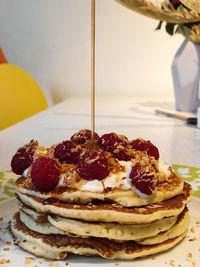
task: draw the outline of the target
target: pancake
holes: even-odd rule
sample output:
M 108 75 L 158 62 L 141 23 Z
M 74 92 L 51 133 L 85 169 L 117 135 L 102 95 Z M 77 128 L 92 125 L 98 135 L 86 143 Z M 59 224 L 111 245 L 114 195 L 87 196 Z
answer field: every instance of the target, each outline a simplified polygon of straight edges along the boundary
M 109 201 L 127 207 L 135 207 L 163 201 L 172 198 L 177 195 L 182 193 L 184 184 L 182 179 L 174 173 L 172 169 L 165 163 L 160 160 L 158 150 L 155 155 L 148 154 L 149 149 L 153 149 L 154 153 L 157 149 L 153 144 L 140 138 L 133 141 L 134 145 L 124 136 L 118 135 L 111 133 L 113 140 L 118 140 L 114 145 L 115 148 L 112 153 L 103 143 L 95 141 L 91 151 L 91 141 L 76 144 L 70 143 L 73 149 L 69 151 L 63 143 L 46 148 L 42 147 L 36 142 L 31 143 L 25 146 L 25 150 L 30 149 L 33 156 L 33 162 L 22 174 L 23 177 L 19 178 L 16 183 L 18 192 L 29 195 L 45 199 L 48 198 L 55 198 L 67 203 L 82 204 L 87 204 L 94 200 Z M 38 163 L 41 159 L 52 162 L 58 171 L 57 177 L 58 183 L 52 188 L 45 190 L 45 182 L 40 189 L 33 181 L 32 177 L 33 165 Z M 157 186 L 151 188 L 150 194 L 144 194 L 133 185 L 133 180 L 129 177 L 132 168 L 139 166 L 137 175 L 142 177 L 145 176 L 151 177 L 152 182 Z M 102 156 L 106 163 L 99 168 L 103 167 L 104 172 L 102 178 L 98 177 L 99 171 L 94 171 L 98 168 L 98 159 Z M 66 155 L 65 153 L 78 153 L 79 159 L 74 162 L 63 160 Z M 135 150 L 135 141 L 148 150 Z M 81 161 L 88 166 L 82 175 L 80 171 Z M 97 165 L 93 169 L 94 175 L 87 177 L 90 172 L 89 170 L 95 161 Z M 122 160 L 115 154 L 120 152 L 127 157 Z M 94 157 L 90 162 L 90 152 L 95 150 Z M 43 179 L 47 179 L 47 169 L 44 174 Z M 84 129 L 81 134 L 87 134 Z M 36 174 L 39 169 L 36 167 Z M 59 152 L 57 155 L 57 148 Z M 85 161 L 83 160 L 85 155 Z
M 58 229 L 63 230 L 60 232 L 61 234 L 74 235 L 88 237 L 92 236 L 95 237 L 102 237 L 110 239 L 123 240 L 135 240 L 149 237 L 154 236 L 161 232 L 165 231 L 169 229 L 176 224 L 177 216 L 164 218 L 156 221 L 151 224 L 137 225 L 125 225 L 114 223 L 104 223 L 86 222 L 78 220 L 67 219 L 62 217 L 49 215 L 48 217 L 49 223 L 45 222 L 41 222 L 35 221 L 35 215 L 33 218 L 31 208 L 29 213 L 31 215 L 27 215 L 28 209 L 26 207 L 26 213 L 24 213 L 23 209 L 20 209 L 20 219 L 26 226 L 32 230 L 42 233 L 52 233 L 56 234 Z M 46 232 L 50 230 L 52 232 Z M 44 228 L 48 227 L 47 230 Z M 52 227 L 49 226 L 52 225 Z
M 135 240 L 141 244 L 154 244 L 163 242 L 168 239 L 175 237 L 181 234 L 187 230 L 190 221 L 188 208 L 186 206 L 183 212 L 179 216 L 169 217 L 164 218 L 156 221 L 150 224 L 137 225 L 125 225 L 114 223 L 90 223 L 78 220 L 67 219 L 62 217 L 49 215 L 48 218 L 49 222 L 45 222 L 39 223 L 35 221 L 31 216 L 26 214 L 20 208 L 20 220 L 30 229 L 40 233 L 51 234 L 66 234 L 72 236 L 76 235 L 77 236 L 88 237 L 92 236 L 118 240 Z M 26 207 L 26 211 L 28 210 Z
M 141 196 L 131 188 L 131 184 L 130 180 L 126 177 L 131 165 L 126 163 L 127 164 L 127 168 L 126 172 L 121 172 L 115 177 L 120 181 L 117 183 L 123 182 L 120 186 L 120 184 L 115 188 L 108 188 L 102 192 L 95 192 L 89 191 L 89 187 L 95 187 L 95 190 L 102 190 L 103 186 L 101 181 L 88 181 L 84 179 L 80 178 L 78 182 L 77 181 L 68 187 L 60 186 L 49 192 L 42 192 L 36 189 L 31 180 L 24 177 L 19 178 L 16 183 L 18 192 L 29 195 L 34 196 L 45 199 L 48 198 L 55 198 L 60 200 L 64 202 L 72 203 L 87 204 L 96 199 L 103 201 L 111 201 L 114 203 L 119 204 L 126 207 L 132 207 L 146 205 L 163 201 L 171 198 L 181 193 L 183 189 L 184 184 L 182 179 L 170 170 L 170 175 L 167 180 L 165 180 L 157 185 L 155 193 L 149 197 L 145 197 L 141 198 Z M 113 183 L 113 175 L 111 172 L 111 176 L 105 179 L 104 179 L 103 183 Z M 126 187 L 128 189 L 122 189 Z M 162 172 L 160 175 L 163 176 Z M 74 171 L 72 169 L 72 174 Z
M 116 222 L 122 224 L 144 224 L 153 222 L 161 219 L 165 217 L 176 216 L 180 214 L 184 209 L 186 203 L 190 201 L 192 194 L 192 188 L 189 184 L 185 182 L 184 185 L 183 193 L 172 198 L 158 203 L 153 204 L 140 207 L 126 208 L 119 205 L 114 204 L 110 204 L 98 203 L 98 205 L 93 204 L 89 205 L 76 205 L 68 203 L 64 203 L 56 199 L 50 199 L 44 200 L 40 198 L 19 193 L 18 194 L 20 201 L 24 203 L 38 211 L 44 213 L 49 213 L 61 216 L 66 218 L 77 219 L 85 221 L 93 221 L 112 222 Z
M 184 233 L 187 229 L 189 225 L 190 221 L 189 212 L 187 208 L 187 206 L 182 213 L 178 216 L 178 219 L 176 223 L 168 230 L 164 232 L 161 232 L 157 235 L 153 237 L 142 239 L 144 240 L 137 240 L 137 243 L 145 245 L 149 245 L 161 243 L 167 240 L 178 236 Z
M 31 208 L 27 205 L 26 205 L 18 200 L 18 206 L 20 211 L 22 210 L 24 213 L 32 217 L 34 221 L 40 223 L 44 223 L 42 222 L 47 223 L 48 221 L 48 214 L 42 213 L 36 211 L 32 208 Z
M 10 225 L 10 230 L 16 242 L 21 248 L 38 256 L 50 259 L 65 259 L 68 253 L 84 255 L 97 255 L 110 259 L 133 259 L 150 255 L 172 248 L 185 237 L 189 223 L 189 216 L 186 204 L 190 201 L 192 194 L 191 186 L 174 173 L 170 167 L 159 159 L 159 151 L 150 141 L 146 141 L 141 138 L 130 141 L 127 137 L 113 133 L 105 134 L 100 137 L 95 133 L 93 136 L 90 130 L 83 130 L 73 135 L 70 139 L 47 148 L 39 146 L 38 142 L 32 141 L 28 144 L 18 149 L 11 162 L 12 171 L 22 176 L 16 181 L 16 196 L 18 200 L 19 211 L 14 215 Z
M 68 253 L 72 253 L 82 255 L 98 255 L 105 258 L 112 259 L 134 259 L 138 257 L 142 257 L 158 253 L 164 251 L 173 247 L 178 243 L 186 236 L 186 232 L 181 235 L 174 238 L 168 240 L 162 243 L 153 245 L 140 245 L 133 241 L 122 242 L 122 243 L 117 242 L 102 238 L 89 238 L 71 237 L 60 235 L 47 235 L 35 232 L 26 227 L 21 221 L 18 213 L 16 213 L 11 221 L 10 230 L 14 237 L 16 243 L 23 249 L 37 256 L 42 257 L 48 259 L 65 259 Z
M 65 231 L 82 236 L 87 236 L 102 237 L 110 239 L 123 240 L 136 240 L 142 238 L 150 237 L 158 234 L 159 232 L 168 230 L 170 228 L 176 223 L 177 218 L 176 216 L 162 219 L 154 222 L 150 224 L 138 224 L 134 225 L 111 223 L 90 223 L 82 221 L 63 218 L 58 216 L 54 217 L 49 215 L 48 218 L 50 223 L 56 227 Z
M 101 237 L 116 240 L 120 240 L 124 241 L 129 240 L 136 240 L 137 243 L 146 245 L 160 243 L 180 235 L 184 233 L 187 229 L 189 225 L 189 212 L 187 206 L 182 213 L 177 218 L 172 217 L 159 220 L 151 224 L 141 225 L 122 225 L 109 223 L 105 224 L 101 223 L 97 224 L 91 223 L 90 224 L 86 223 L 86 227 L 83 227 L 84 223 L 79 221 L 73 220 L 69 220 L 68 225 L 73 225 L 74 231 L 67 231 L 71 227 L 64 227 L 63 222 L 55 223 L 55 220 L 52 220 L 52 216 L 48 216 L 50 223 L 41 223 L 35 222 L 31 216 L 25 214 L 24 212 L 20 211 L 20 220 L 30 229 L 37 232 L 47 234 L 59 234 L 71 236 L 80 236 L 85 238 L 90 236 L 95 237 Z M 66 224 L 66 218 L 64 220 L 65 224 Z M 85 228 L 85 231 L 82 230 Z M 77 229 L 81 229 L 80 231 Z
M 27 215 L 27 214 L 20 210 L 20 220 L 30 229 L 37 232 L 45 234 L 58 234 L 65 235 L 66 233 L 58 228 L 47 222 L 39 223 L 34 221 L 31 217 L 32 216 Z

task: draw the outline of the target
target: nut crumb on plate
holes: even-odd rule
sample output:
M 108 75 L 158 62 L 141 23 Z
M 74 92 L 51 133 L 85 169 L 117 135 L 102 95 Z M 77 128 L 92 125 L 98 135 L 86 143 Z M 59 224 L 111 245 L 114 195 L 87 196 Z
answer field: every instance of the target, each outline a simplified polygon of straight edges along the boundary
M 195 237 L 191 238 L 190 237 L 189 241 L 196 241 L 198 239 Z
M 0 259 L 0 264 L 5 264 L 10 263 L 10 260 L 8 259 L 2 259 L 1 261 Z
M 59 267 L 59 264 L 55 262 L 53 262 L 48 265 L 51 267 Z
M 34 258 L 32 257 L 26 257 L 25 260 L 25 264 L 29 264 L 33 262 L 34 260 Z

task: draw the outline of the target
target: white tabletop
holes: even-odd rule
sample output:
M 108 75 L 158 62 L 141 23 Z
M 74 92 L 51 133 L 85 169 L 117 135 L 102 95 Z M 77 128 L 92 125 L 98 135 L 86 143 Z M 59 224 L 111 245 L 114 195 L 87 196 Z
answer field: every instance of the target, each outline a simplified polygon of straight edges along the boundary
M 200 167 L 200 129 L 193 126 L 186 125 L 183 121 L 176 119 L 169 118 L 155 114 L 154 109 L 150 108 L 150 102 L 145 100 L 141 101 L 131 98 L 97 98 L 96 103 L 96 131 L 99 135 L 113 131 L 125 135 L 130 139 L 134 139 L 138 137 L 150 140 L 159 148 L 161 159 L 169 164 L 176 164 Z M 82 129 L 90 128 L 91 123 L 90 114 L 90 98 L 70 98 L 38 114 L 4 130 L 0 131 L 0 170 L 6 170 L 10 169 L 10 163 L 12 156 L 18 148 L 33 139 L 38 141 L 40 145 L 47 146 L 69 139 L 72 134 Z M 162 102 L 158 101 L 159 105 L 162 105 Z

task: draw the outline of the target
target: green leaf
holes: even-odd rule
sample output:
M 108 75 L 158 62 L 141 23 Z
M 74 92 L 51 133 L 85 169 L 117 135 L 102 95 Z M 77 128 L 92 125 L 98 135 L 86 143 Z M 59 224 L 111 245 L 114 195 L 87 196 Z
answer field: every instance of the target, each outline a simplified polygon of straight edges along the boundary
M 184 8 L 182 4 L 180 4 L 177 9 L 179 12 L 183 12 Z
M 166 25 L 166 29 L 167 33 L 169 33 L 171 35 L 175 34 L 174 33 L 174 29 L 176 24 L 174 23 L 167 23 Z
M 163 21 L 160 21 L 155 30 L 160 30 L 162 26 Z

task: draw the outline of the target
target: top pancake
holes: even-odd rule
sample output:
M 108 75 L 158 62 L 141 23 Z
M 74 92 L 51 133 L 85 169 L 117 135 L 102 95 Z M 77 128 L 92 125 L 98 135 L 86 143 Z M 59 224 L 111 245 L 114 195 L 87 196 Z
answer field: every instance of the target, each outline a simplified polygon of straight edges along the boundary
M 169 199 L 177 195 L 182 193 L 184 182 L 183 184 L 183 180 L 171 171 L 171 174 L 167 181 L 162 182 L 158 185 L 154 194 L 149 197 L 142 197 L 130 188 L 126 190 L 118 187 L 114 188 L 107 188 L 102 192 L 94 192 L 90 191 L 82 190 L 78 188 L 77 183 L 68 187 L 58 187 L 53 190 L 49 192 L 42 192 L 36 189 L 32 183 L 31 179 L 27 179 L 24 177 L 19 178 L 16 183 L 17 187 L 17 190 L 21 193 L 45 199 L 48 198 L 55 198 L 65 202 L 77 204 L 87 204 L 94 200 L 108 201 L 112 201 L 114 203 L 119 204 L 125 207 L 141 206 L 159 202 Z M 81 179 L 80 183 L 86 183 L 86 181 L 82 181 L 85 179 Z
M 141 151 L 133 149 L 130 143 L 127 143 L 123 150 L 129 157 L 128 161 L 120 160 L 112 153 L 104 149 L 96 143 L 91 150 L 91 142 L 76 146 L 76 150 L 79 150 L 81 155 L 78 162 L 72 164 L 62 163 L 55 156 L 55 151 L 56 145 L 46 148 L 39 146 L 37 142 L 32 142 L 30 145 L 34 154 L 33 163 L 39 159 L 45 157 L 54 161 L 59 171 L 58 184 L 53 190 L 46 192 L 39 190 L 34 186 L 31 175 L 32 171 L 32 165 L 26 170 L 22 177 L 17 180 L 17 189 L 20 193 L 45 199 L 48 198 L 55 198 L 64 202 L 78 204 L 87 204 L 94 200 L 97 200 L 119 204 L 125 207 L 134 207 L 146 205 L 163 201 L 171 198 L 182 193 L 184 184 L 182 179 L 176 175 L 168 165 L 162 161 L 156 160 L 154 156 L 149 156 L 147 151 Z M 108 175 L 102 179 L 98 178 L 98 173 L 91 177 L 87 177 L 88 171 L 87 169 L 85 178 L 82 177 L 79 171 L 80 167 L 79 165 L 82 155 L 86 155 L 88 151 L 93 151 L 93 150 L 103 154 L 105 158 Z M 135 175 L 144 188 L 148 186 L 150 179 L 153 186 L 149 188 L 150 193 L 143 193 L 142 189 L 139 190 L 133 183 L 133 178 L 130 178 L 130 173 L 133 167 L 137 170 Z M 92 161 L 88 155 L 87 162 L 88 166 L 99 160 L 98 155 Z M 119 144 L 114 151 L 121 151 L 121 145 Z M 45 172 L 42 179 L 46 179 L 47 174 Z M 121 137 L 123 140 L 127 137 Z M 140 139 L 142 143 L 145 140 Z M 147 182 L 144 182 L 146 178 Z

